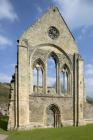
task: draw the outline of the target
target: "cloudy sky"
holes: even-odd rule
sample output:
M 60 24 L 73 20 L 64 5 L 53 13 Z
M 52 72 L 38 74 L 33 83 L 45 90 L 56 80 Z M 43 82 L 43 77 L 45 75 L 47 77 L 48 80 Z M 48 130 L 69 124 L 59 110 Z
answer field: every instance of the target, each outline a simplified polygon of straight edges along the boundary
M 17 45 L 16 41 L 25 30 L 30 26 L 41 16 L 53 5 L 56 5 L 59 9 L 66 22 L 74 36 L 80 52 L 85 61 L 85 77 L 86 89 L 87 95 L 92 96 L 93 96 L 93 90 L 92 92 L 93 82 L 93 20 L 92 16 L 93 12 L 93 0 L 0 0 L 0 82 L 9 82 L 11 78 L 11 76 L 14 72 L 14 66 L 16 63 L 17 53 Z

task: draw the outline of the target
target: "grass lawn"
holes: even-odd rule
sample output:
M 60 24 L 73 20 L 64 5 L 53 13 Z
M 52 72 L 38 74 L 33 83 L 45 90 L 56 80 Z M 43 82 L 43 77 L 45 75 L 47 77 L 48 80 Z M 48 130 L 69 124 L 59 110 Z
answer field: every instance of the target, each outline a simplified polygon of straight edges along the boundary
M 56 128 L 52 129 L 51 128 L 49 129 L 35 129 L 31 131 L 19 131 L 7 132 L 5 133 L 9 135 L 9 136 L 7 140 L 93 140 L 93 125 L 86 125 L 88 126 L 78 127 L 67 127 L 55 129 Z

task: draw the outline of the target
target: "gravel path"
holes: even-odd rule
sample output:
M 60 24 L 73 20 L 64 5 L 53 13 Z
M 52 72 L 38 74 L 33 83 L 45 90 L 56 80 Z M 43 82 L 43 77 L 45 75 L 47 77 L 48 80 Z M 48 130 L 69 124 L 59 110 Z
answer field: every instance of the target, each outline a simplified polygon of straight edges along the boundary
M 6 135 L 0 134 L 0 140 L 4 140 L 9 136 Z

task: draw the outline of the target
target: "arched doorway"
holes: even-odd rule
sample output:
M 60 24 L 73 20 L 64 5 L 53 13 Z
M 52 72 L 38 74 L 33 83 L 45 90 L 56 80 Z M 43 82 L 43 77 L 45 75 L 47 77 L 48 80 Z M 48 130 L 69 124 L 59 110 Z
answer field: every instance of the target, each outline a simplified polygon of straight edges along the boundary
M 47 109 L 47 125 L 48 127 L 52 127 L 56 128 L 61 126 L 60 119 L 60 113 L 59 109 L 57 105 L 51 104 Z

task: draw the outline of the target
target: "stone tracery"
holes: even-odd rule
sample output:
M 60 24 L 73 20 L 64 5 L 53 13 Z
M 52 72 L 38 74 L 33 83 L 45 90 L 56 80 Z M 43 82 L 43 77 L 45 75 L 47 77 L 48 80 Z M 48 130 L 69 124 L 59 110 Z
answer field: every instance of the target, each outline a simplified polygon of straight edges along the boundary
M 62 64 L 60 60 L 64 61 L 62 60 L 63 56 L 59 57 L 57 57 L 61 55 L 59 54 L 57 54 L 53 51 L 52 50 L 49 54 L 47 50 L 39 49 L 42 51 L 39 51 L 39 55 L 38 56 L 42 56 L 42 57 L 37 59 L 37 53 L 35 51 L 33 55 L 34 56 L 34 60 L 33 64 L 35 69 L 36 69 L 36 75 L 33 77 L 36 77 L 36 80 L 34 81 L 37 81 L 33 88 L 33 92 L 38 93 L 48 94 L 59 95 L 70 95 L 71 89 L 71 74 L 69 69 L 69 65 L 68 67 L 67 64 L 63 64 L 62 68 L 59 67 L 62 65 Z M 50 57 L 52 59 L 50 60 L 54 63 L 49 64 L 49 66 L 50 64 L 52 68 L 53 66 L 54 68 L 52 72 L 50 73 L 54 75 L 55 76 L 51 78 L 54 78 L 54 83 L 51 87 L 48 82 L 49 80 L 48 81 L 49 76 L 48 78 L 48 73 L 45 74 L 45 71 L 52 71 L 48 68 L 48 61 Z M 65 63 L 66 62 L 68 63 L 68 57 L 67 59 L 65 55 Z M 46 54 L 45 59 L 44 57 L 45 52 L 46 50 Z M 44 63 L 42 58 L 44 58 L 45 60 L 45 61 Z M 44 89 L 46 88 L 46 92 L 43 91 L 45 91 Z M 47 86 L 44 84 L 47 83 Z M 40 73 L 41 71 L 41 75 L 40 77 Z M 41 85 L 42 82 L 42 87 Z M 45 62 L 46 64 L 44 64 Z M 53 64 L 52 66 L 51 64 Z M 46 67 L 44 66 L 46 65 Z M 33 60 L 33 57 L 32 58 Z M 54 65 L 56 65 L 54 66 L 53 65 Z M 54 91 L 54 94 L 53 93 Z

